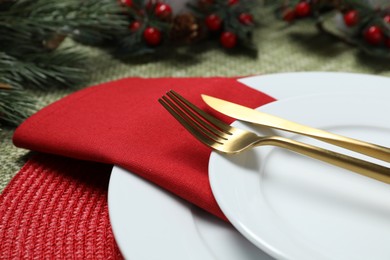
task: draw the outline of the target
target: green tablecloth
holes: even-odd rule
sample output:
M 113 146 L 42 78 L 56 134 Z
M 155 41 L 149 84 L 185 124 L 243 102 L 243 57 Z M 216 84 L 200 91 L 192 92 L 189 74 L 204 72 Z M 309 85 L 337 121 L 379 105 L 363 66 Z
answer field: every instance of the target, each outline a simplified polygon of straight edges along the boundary
M 120 61 L 97 49 L 85 47 L 81 47 L 88 55 L 91 74 L 91 80 L 86 86 L 108 81 L 124 77 L 164 77 L 168 76 L 177 77 L 204 76 L 243 76 L 272 73 L 302 71 L 336 71 L 361 73 L 390 76 L 390 61 L 366 56 L 361 54 L 356 50 L 339 42 L 336 42 L 327 36 L 318 33 L 314 27 L 308 24 L 300 24 L 293 26 L 286 26 L 283 22 L 277 21 L 271 14 L 261 14 L 261 24 L 255 32 L 254 39 L 259 51 L 257 57 L 240 54 L 226 54 L 222 49 L 214 48 L 205 48 L 200 52 L 202 45 L 196 47 L 198 53 L 191 59 L 175 55 L 161 59 L 135 59 L 129 62 Z M 14 129 L 6 129 L 0 130 L 0 190 L 1 192 L 24 163 L 28 157 L 28 151 L 14 147 L 11 140 Z M 49 90 L 45 92 L 36 92 L 32 94 L 38 98 L 38 107 L 41 108 L 71 92 L 70 90 Z

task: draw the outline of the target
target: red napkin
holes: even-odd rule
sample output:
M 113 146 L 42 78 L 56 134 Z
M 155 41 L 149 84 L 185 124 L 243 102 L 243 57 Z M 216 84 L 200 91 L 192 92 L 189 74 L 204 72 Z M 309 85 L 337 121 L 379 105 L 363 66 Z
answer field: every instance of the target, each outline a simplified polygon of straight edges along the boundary
M 256 107 L 275 100 L 267 95 L 250 88 L 240 83 L 234 78 L 158 78 L 154 79 L 128 78 L 83 89 L 43 109 L 25 121 L 16 131 L 13 140 L 16 146 L 38 151 L 79 159 L 109 164 L 119 165 L 168 190 L 219 217 L 224 218 L 212 194 L 209 184 L 207 171 L 209 155 L 211 150 L 199 142 L 183 128 L 157 101 L 168 90 L 173 89 L 200 107 L 206 109 L 205 105 L 200 96 L 202 93 L 226 99 L 243 104 L 250 107 Z M 233 119 L 222 118 L 229 122 Z
M 211 193 L 207 177 L 207 167 L 210 150 L 193 138 L 156 100 L 170 89 L 174 89 L 193 102 L 205 108 L 200 98 L 201 93 L 217 96 L 239 102 L 255 108 L 274 99 L 238 83 L 234 78 L 213 78 L 151 79 L 129 78 L 88 88 L 73 94 L 45 108 L 30 118 L 15 131 L 14 139 L 15 145 L 33 150 L 61 155 L 57 156 L 39 153 L 32 157 L 16 175 L 0 196 L 0 259 L 118 259 L 122 258 L 114 239 L 108 216 L 107 197 L 107 188 L 112 164 L 118 164 L 169 190 L 220 217 L 224 218 Z M 229 122 L 233 119 L 224 118 Z

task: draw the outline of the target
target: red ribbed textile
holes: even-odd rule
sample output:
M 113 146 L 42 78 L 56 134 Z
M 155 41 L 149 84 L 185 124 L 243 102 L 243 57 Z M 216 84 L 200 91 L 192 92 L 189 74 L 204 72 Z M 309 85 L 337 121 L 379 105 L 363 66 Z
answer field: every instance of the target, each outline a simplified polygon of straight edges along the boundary
M 123 259 L 115 242 L 108 217 L 107 194 L 108 182 L 112 166 L 43 154 L 39 154 L 30 159 L 13 179 L 0 196 L 0 259 Z

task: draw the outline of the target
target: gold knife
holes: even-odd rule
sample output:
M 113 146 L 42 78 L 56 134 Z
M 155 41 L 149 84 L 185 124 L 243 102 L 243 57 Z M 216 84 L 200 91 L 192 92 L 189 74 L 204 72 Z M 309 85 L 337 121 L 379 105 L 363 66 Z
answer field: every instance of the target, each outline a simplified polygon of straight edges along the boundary
M 341 147 L 375 158 L 388 162 L 390 162 L 390 148 L 339 135 L 322 130 L 300 124 L 262 112 L 237 104 L 217 98 L 202 94 L 203 100 L 212 108 L 226 115 L 239 120 L 277 129 L 295 133 L 307 136 Z

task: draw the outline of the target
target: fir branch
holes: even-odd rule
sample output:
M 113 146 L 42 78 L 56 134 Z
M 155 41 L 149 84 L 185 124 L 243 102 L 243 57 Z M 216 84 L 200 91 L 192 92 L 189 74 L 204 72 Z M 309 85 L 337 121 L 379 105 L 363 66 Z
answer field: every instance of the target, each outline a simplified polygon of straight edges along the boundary
M 374 5 L 373 1 L 365 0 L 336 0 L 332 1 L 320 0 L 309 0 L 303 3 L 309 4 L 310 12 L 304 16 L 297 15 L 294 10 L 297 6 L 297 0 L 281 0 L 276 10 L 279 17 L 290 23 L 295 20 L 311 20 L 321 33 L 325 33 L 337 39 L 370 55 L 383 58 L 390 58 L 389 46 L 388 42 L 390 38 L 390 24 L 385 20 L 385 16 L 390 15 L 390 7 L 387 3 L 379 6 Z M 353 24 L 347 24 L 345 16 L 352 11 L 358 14 L 357 21 Z M 379 36 L 373 40 L 371 36 L 367 35 L 367 31 L 371 26 L 379 31 Z M 340 16 L 342 24 L 335 22 Z M 289 15 L 284 17 L 283 13 Z
M 65 26 L 71 28 L 88 27 L 92 27 L 96 29 L 108 30 L 116 30 L 115 27 L 119 24 L 124 24 L 123 18 L 120 14 L 121 9 L 115 1 L 105 0 L 98 1 L 88 0 L 69 0 L 65 1 L 49 0 L 18 0 L 6 11 L 0 12 L 0 25 L 13 28 L 19 31 L 23 31 L 23 29 L 37 27 L 35 28 L 47 29 L 60 28 Z
M 86 58 L 82 54 L 71 49 L 57 48 L 66 36 L 72 37 L 84 43 L 99 43 L 116 35 L 127 29 L 127 22 L 121 12 L 121 8 L 115 0 L 68 0 L 64 1 L 50 0 L 2 0 L 0 4 L 0 121 L 13 125 L 17 125 L 33 111 L 33 102 L 22 89 L 26 87 L 33 87 L 41 89 L 46 89 L 58 86 L 74 86 L 83 83 L 86 78 L 84 62 Z
M 16 126 L 29 116 L 36 109 L 34 103 L 32 99 L 27 97 L 25 92 L 21 90 L 12 89 L 6 84 L 0 82 L 0 125 Z
M 33 53 L 20 57 L 11 56 L 5 53 L 0 53 L 0 80 L 5 83 L 9 84 L 14 87 L 20 88 L 25 87 L 33 87 L 41 89 L 47 89 L 48 87 L 71 86 L 78 85 L 86 80 L 84 71 L 85 57 L 79 53 L 69 49 L 63 49 L 45 53 Z
M 82 68 L 85 57 L 79 53 L 66 49 L 51 51 L 57 48 L 61 40 L 56 44 L 51 40 L 69 35 L 84 43 L 97 43 L 109 38 L 127 28 L 126 22 L 120 12 L 120 6 L 115 1 L 107 0 L 98 1 L 88 0 L 69 0 L 65 1 L 45 0 L 18 0 L 12 1 L 0 2 L 0 80 L 16 88 L 29 87 L 45 88 L 49 86 L 71 86 L 82 83 L 85 78 Z
M 108 0 L 95 1 L 93 0 L 69 0 L 65 1 L 47 0 L 19 0 L 14 2 L 6 11 L 0 11 L 0 30 L 12 30 L 21 34 L 27 39 L 33 36 L 46 35 L 52 33 L 57 33 L 66 34 L 85 41 L 91 38 L 88 42 L 100 41 L 105 39 L 110 38 L 114 35 L 123 31 L 127 23 L 122 14 L 121 16 L 121 9 L 116 1 Z

